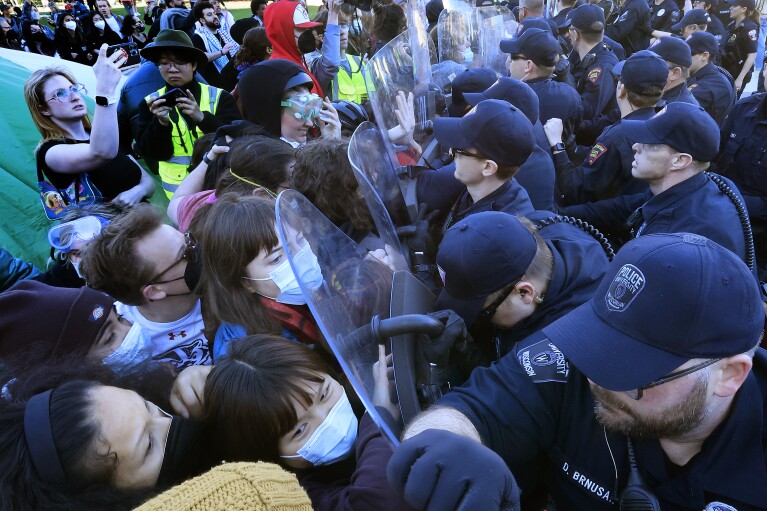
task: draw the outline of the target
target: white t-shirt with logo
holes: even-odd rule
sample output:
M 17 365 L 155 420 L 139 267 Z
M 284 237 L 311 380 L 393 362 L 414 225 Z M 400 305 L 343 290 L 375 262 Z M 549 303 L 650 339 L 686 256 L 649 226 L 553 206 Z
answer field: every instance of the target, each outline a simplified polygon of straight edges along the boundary
M 115 307 L 117 312 L 131 322 L 140 324 L 147 336 L 151 338 L 153 349 L 153 360 L 162 363 L 169 363 L 179 370 L 194 365 L 212 365 L 212 360 L 208 341 L 203 332 L 204 325 L 201 312 L 201 303 L 198 299 L 194 307 L 189 313 L 175 321 L 166 323 L 159 323 L 148 320 L 140 312 L 137 306 L 130 306 L 117 301 Z
M 107 18 L 104 20 L 107 25 L 117 34 L 120 35 L 120 25 L 115 16 L 114 15 Z

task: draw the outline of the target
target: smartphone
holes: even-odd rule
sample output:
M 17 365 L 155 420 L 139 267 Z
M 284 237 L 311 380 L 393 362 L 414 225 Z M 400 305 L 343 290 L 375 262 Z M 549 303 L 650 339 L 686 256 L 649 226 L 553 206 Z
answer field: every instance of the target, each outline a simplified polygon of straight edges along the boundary
M 158 98 L 165 100 L 164 106 L 173 107 L 176 105 L 176 100 L 181 97 L 187 97 L 185 93 L 180 89 L 174 88 Z
M 115 45 L 108 46 L 106 53 L 107 56 L 111 56 L 115 51 L 122 49 L 126 52 L 128 57 L 135 57 L 139 55 L 139 51 L 136 43 L 129 42 Z

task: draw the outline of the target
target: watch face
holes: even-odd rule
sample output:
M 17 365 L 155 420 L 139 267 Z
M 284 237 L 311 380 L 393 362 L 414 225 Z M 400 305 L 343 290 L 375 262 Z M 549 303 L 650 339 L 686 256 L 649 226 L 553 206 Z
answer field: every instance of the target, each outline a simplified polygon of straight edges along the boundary
M 100 106 L 108 106 L 108 98 L 107 98 L 103 96 L 96 96 L 95 99 L 96 104 Z

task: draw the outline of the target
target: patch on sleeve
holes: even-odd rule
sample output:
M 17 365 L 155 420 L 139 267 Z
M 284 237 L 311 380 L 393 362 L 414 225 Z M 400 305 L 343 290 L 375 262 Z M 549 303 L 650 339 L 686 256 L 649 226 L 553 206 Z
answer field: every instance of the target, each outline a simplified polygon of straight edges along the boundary
M 705 511 L 738 511 L 733 507 L 729 505 L 719 502 L 713 502 L 706 505 Z
M 602 71 L 602 69 L 597 67 L 590 70 L 587 76 L 587 79 L 594 85 L 601 75 Z
M 750 30 L 748 33 L 749 38 L 753 41 L 756 41 L 757 39 L 757 30 L 753 29 L 755 30 Z
M 589 154 L 587 162 L 588 165 L 593 165 L 597 159 L 607 152 L 607 147 L 601 143 L 597 143 L 597 144 L 593 146 Z
M 548 339 L 544 340 L 522 349 L 517 352 L 518 361 L 526 373 L 535 383 L 555 382 L 566 383 L 569 373 L 569 363 L 562 352 Z

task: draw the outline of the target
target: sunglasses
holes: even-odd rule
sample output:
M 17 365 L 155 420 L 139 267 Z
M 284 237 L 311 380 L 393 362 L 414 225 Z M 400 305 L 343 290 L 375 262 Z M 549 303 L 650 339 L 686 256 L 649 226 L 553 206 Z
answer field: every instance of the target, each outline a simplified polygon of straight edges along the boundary
M 197 253 L 195 250 L 197 246 L 197 242 L 188 231 L 185 235 L 185 246 L 181 257 L 165 269 L 159 273 L 148 282 L 147 285 L 153 285 L 170 283 L 184 278 L 184 276 L 168 280 L 160 280 L 165 274 L 185 260 L 189 263 L 193 264 L 197 262 Z
M 48 102 L 55 100 L 64 103 L 70 100 L 72 95 L 75 94 L 82 96 L 87 94 L 87 91 L 84 85 L 77 83 L 79 84 L 74 84 L 68 88 L 63 88 L 57 89 L 52 97 L 45 101 Z
M 454 148 L 450 148 L 448 152 L 449 152 L 450 156 L 454 158 L 456 154 L 479 159 L 490 159 L 480 154 L 474 154 L 462 149 Z

